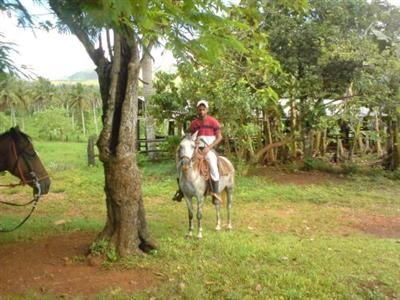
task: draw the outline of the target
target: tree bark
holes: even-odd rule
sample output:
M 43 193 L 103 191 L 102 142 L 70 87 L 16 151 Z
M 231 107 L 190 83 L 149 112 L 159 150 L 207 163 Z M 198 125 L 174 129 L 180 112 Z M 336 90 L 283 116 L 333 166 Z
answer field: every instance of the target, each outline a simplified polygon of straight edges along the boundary
M 376 133 L 376 150 L 379 157 L 380 157 L 384 154 L 383 153 L 381 142 L 380 128 L 379 123 L 379 118 L 377 112 L 375 114 L 375 121 L 374 125 Z
M 390 129 L 389 133 L 389 137 L 387 137 L 391 140 L 388 142 L 389 149 L 388 147 L 388 169 L 393 170 L 395 170 L 399 168 L 400 164 L 400 151 L 399 130 L 399 121 L 397 117 L 396 116 L 390 121 L 390 125 L 388 126 Z
M 395 120 L 393 123 L 393 136 L 394 154 L 394 166 L 393 170 L 395 170 L 399 168 L 400 164 L 400 150 L 399 127 L 399 119 L 397 116 Z
M 80 108 L 81 116 L 82 128 L 84 137 L 86 137 L 86 131 L 85 120 L 83 108 L 82 107 Z
M 93 121 L 95 128 L 96 136 L 99 132 L 97 118 L 96 109 L 97 109 L 96 105 L 96 101 L 97 100 L 93 99 L 92 107 L 93 113 Z
M 320 152 L 322 136 L 322 132 L 320 131 L 316 131 L 314 135 L 314 140 L 315 142 L 313 144 L 313 155 L 318 156 L 319 156 Z
M 322 157 L 324 157 L 326 153 L 327 149 L 327 129 L 325 129 L 327 128 L 323 129 L 321 140 L 320 151 Z
M 291 98 L 290 107 L 290 115 L 291 113 L 290 123 L 291 137 L 293 140 L 291 147 L 291 154 L 292 160 L 296 160 L 297 156 L 297 143 L 295 139 L 296 135 L 297 121 L 297 117 L 296 100 L 293 98 Z
M 268 114 L 264 111 L 263 115 L 264 121 L 264 127 L 266 143 L 267 145 L 271 145 L 273 144 L 273 140 L 271 128 L 271 124 L 270 119 Z M 270 146 L 267 151 L 267 160 L 269 163 L 273 163 L 275 161 L 275 157 L 272 146 L 271 148 Z

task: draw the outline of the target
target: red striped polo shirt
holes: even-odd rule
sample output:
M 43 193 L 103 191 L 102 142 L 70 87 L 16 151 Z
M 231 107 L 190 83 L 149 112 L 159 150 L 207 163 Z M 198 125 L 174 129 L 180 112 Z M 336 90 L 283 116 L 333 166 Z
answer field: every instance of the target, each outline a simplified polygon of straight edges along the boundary
M 220 125 L 218 121 L 214 118 L 210 116 L 206 116 L 205 120 L 203 121 L 198 118 L 194 119 L 191 124 L 191 128 L 190 129 L 192 134 L 199 130 L 198 135 L 199 136 L 213 136 L 215 137 L 220 130 Z

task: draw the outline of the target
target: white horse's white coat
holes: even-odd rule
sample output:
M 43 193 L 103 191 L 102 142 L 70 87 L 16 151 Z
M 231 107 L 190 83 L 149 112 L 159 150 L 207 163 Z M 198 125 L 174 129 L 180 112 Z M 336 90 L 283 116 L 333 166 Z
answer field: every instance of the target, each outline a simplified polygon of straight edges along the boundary
M 207 183 L 200 175 L 199 171 L 194 169 L 192 160 L 195 150 L 195 139 L 197 135 L 196 132 L 193 136 L 187 135 L 180 143 L 178 153 L 177 168 L 179 179 L 179 185 L 187 204 L 189 219 L 189 230 L 187 236 L 192 236 L 193 230 L 193 207 L 192 198 L 195 197 L 197 201 L 198 238 L 202 238 L 202 225 L 201 221 L 202 217 L 202 211 L 207 187 Z M 220 176 L 219 185 L 219 193 L 225 191 L 227 195 L 227 213 L 228 221 L 227 225 L 228 229 L 232 229 L 231 216 L 231 211 L 233 198 L 234 178 L 234 171 L 226 176 Z M 216 210 L 216 230 L 221 230 L 220 206 L 222 204 L 218 200 L 214 202 Z M 232 170 L 234 170 L 232 163 L 227 158 L 222 157 L 230 165 Z

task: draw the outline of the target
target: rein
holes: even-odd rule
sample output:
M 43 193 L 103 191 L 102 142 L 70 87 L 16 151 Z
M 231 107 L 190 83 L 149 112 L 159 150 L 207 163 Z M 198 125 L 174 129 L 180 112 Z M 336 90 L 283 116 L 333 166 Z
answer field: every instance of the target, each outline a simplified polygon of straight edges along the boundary
M 30 217 L 36 208 L 38 202 L 41 195 L 41 190 L 40 186 L 39 181 L 36 176 L 32 171 L 34 177 L 35 176 L 33 179 L 34 184 L 37 189 L 37 193 L 35 193 L 32 200 L 27 202 L 28 203 L 20 204 L 12 203 L 10 202 L 0 201 L 0 203 L 7 205 L 21 207 L 21 206 L 25 206 L 30 204 L 33 203 L 32 207 L 30 211 L 26 217 L 17 225 L 10 229 L 4 229 L 0 228 L 0 233 L 12 232 L 22 226 Z

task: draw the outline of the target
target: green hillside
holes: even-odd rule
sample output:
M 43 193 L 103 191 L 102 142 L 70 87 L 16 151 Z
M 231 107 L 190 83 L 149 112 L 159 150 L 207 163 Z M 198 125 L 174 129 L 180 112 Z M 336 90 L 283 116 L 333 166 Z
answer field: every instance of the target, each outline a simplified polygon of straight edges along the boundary
M 97 80 L 97 75 L 95 71 L 93 70 L 84 70 L 86 71 L 82 71 L 75 73 L 72 75 L 66 78 L 66 80 L 79 81 L 93 80 Z

